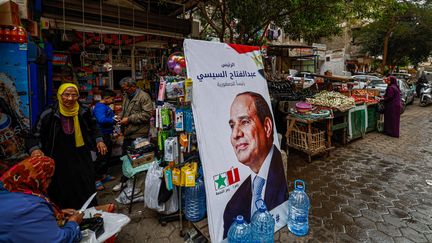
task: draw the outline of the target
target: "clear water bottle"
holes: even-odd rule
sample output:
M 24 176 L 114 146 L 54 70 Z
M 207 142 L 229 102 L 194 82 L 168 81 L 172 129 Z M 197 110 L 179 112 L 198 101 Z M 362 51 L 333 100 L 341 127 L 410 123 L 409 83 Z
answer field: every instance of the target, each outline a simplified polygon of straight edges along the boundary
M 185 218 L 191 222 L 195 222 L 199 221 L 205 217 L 206 211 L 206 198 L 205 191 L 204 182 L 202 178 L 198 178 L 194 187 L 185 187 L 185 206 L 184 210 Z
M 228 231 L 228 242 L 231 243 L 247 243 L 251 242 L 251 237 L 252 237 L 251 233 L 251 229 L 250 225 L 247 224 L 242 215 L 238 215 L 230 227 Z
M 251 220 L 252 238 L 254 242 L 267 243 L 274 243 L 274 237 L 275 221 L 272 216 L 267 210 L 267 208 L 263 200 L 259 198 L 255 203 L 258 209 L 253 215 Z
M 302 180 L 295 180 L 294 185 L 294 189 L 291 193 L 288 200 L 288 223 L 287 221 L 288 228 L 292 233 L 298 236 L 303 236 L 307 234 L 309 230 L 308 217 L 309 210 L 310 206 L 310 202 L 308 197 L 305 191 L 305 182 Z

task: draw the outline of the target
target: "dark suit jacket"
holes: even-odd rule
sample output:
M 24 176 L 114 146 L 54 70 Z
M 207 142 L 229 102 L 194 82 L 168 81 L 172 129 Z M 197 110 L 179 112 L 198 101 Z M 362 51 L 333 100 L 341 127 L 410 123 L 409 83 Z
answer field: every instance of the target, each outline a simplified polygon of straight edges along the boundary
M 282 160 L 280 151 L 274 146 L 273 154 L 266 182 L 266 187 L 264 200 L 268 210 L 271 210 L 286 201 L 288 193 Z M 228 230 L 232 223 L 234 218 L 238 215 L 242 215 L 247 222 L 250 223 L 251 213 L 252 190 L 251 189 L 251 176 L 248 176 L 226 205 L 223 217 L 224 217 L 224 238 L 226 238 Z

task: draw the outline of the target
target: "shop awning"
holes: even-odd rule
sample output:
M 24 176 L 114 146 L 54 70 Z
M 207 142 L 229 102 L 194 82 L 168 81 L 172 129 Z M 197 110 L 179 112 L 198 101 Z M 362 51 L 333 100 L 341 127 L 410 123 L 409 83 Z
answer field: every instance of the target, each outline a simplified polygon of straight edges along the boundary
M 134 9 L 106 4 L 102 5 L 102 19 L 100 15 L 101 9 L 99 3 L 95 1 L 84 1 L 84 25 L 83 22 L 83 11 L 82 1 L 78 0 L 65 0 L 65 25 L 66 29 L 71 29 L 88 32 L 91 31 L 98 32 L 101 30 L 106 33 L 119 33 L 139 35 L 148 34 L 152 34 L 170 37 L 175 37 L 182 38 L 191 33 L 191 21 L 186 19 L 182 19 L 160 13 L 156 13 L 149 11 L 145 11 L 138 9 Z M 43 17 L 53 19 L 58 23 L 56 28 L 63 28 L 63 0 L 43 0 Z M 145 4 L 146 1 L 136 1 Z M 160 10 L 164 9 L 162 4 Z M 167 14 L 172 14 L 175 12 L 170 12 Z M 175 11 L 178 10 L 178 5 Z M 164 14 L 167 12 L 163 11 Z

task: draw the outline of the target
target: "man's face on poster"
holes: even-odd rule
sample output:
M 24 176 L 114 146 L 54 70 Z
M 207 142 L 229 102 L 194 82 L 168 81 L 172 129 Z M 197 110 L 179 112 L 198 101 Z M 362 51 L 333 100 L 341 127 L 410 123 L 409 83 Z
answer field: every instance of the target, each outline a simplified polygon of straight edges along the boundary
M 250 167 L 254 172 L 258 172 L 272 145 L 272 124 L 270 118 L 266 117 L 263 123 L 259 120 L 253 98 L 248 95 L 241 95 L 235 98 L 231 106 L 229 124 L 231 128 L 231 143 L 235 152 L 237 159 L 243 164 Z

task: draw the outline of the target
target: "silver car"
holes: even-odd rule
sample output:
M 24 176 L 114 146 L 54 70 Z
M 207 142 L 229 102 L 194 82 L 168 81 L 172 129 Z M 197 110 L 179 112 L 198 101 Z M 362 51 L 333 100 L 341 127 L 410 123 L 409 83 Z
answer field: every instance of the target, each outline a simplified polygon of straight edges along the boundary
M 363 74 L 361 75 L 355 75 L 351 77 L 354 79 L 355 79 L 356 84 L 352 87 L 355 89 L 362 89 L 370 83 L 371 81 L 376 80 L 380 80 L 380 78 L 376 76 Z
M 397 79 L 398 85 L 401 92 L 402 108 L 401 113 L 403 113 L 407 105 L 413 104 L 415 92 L 412 88 L 411 89 L 405 81 L 401 79 Z M 387 86 L 383 79 L 378 79 L 370 82 L 366 87 L 367 88 L 378 89 L 380 92 L 380 96 L 384 96 Z

